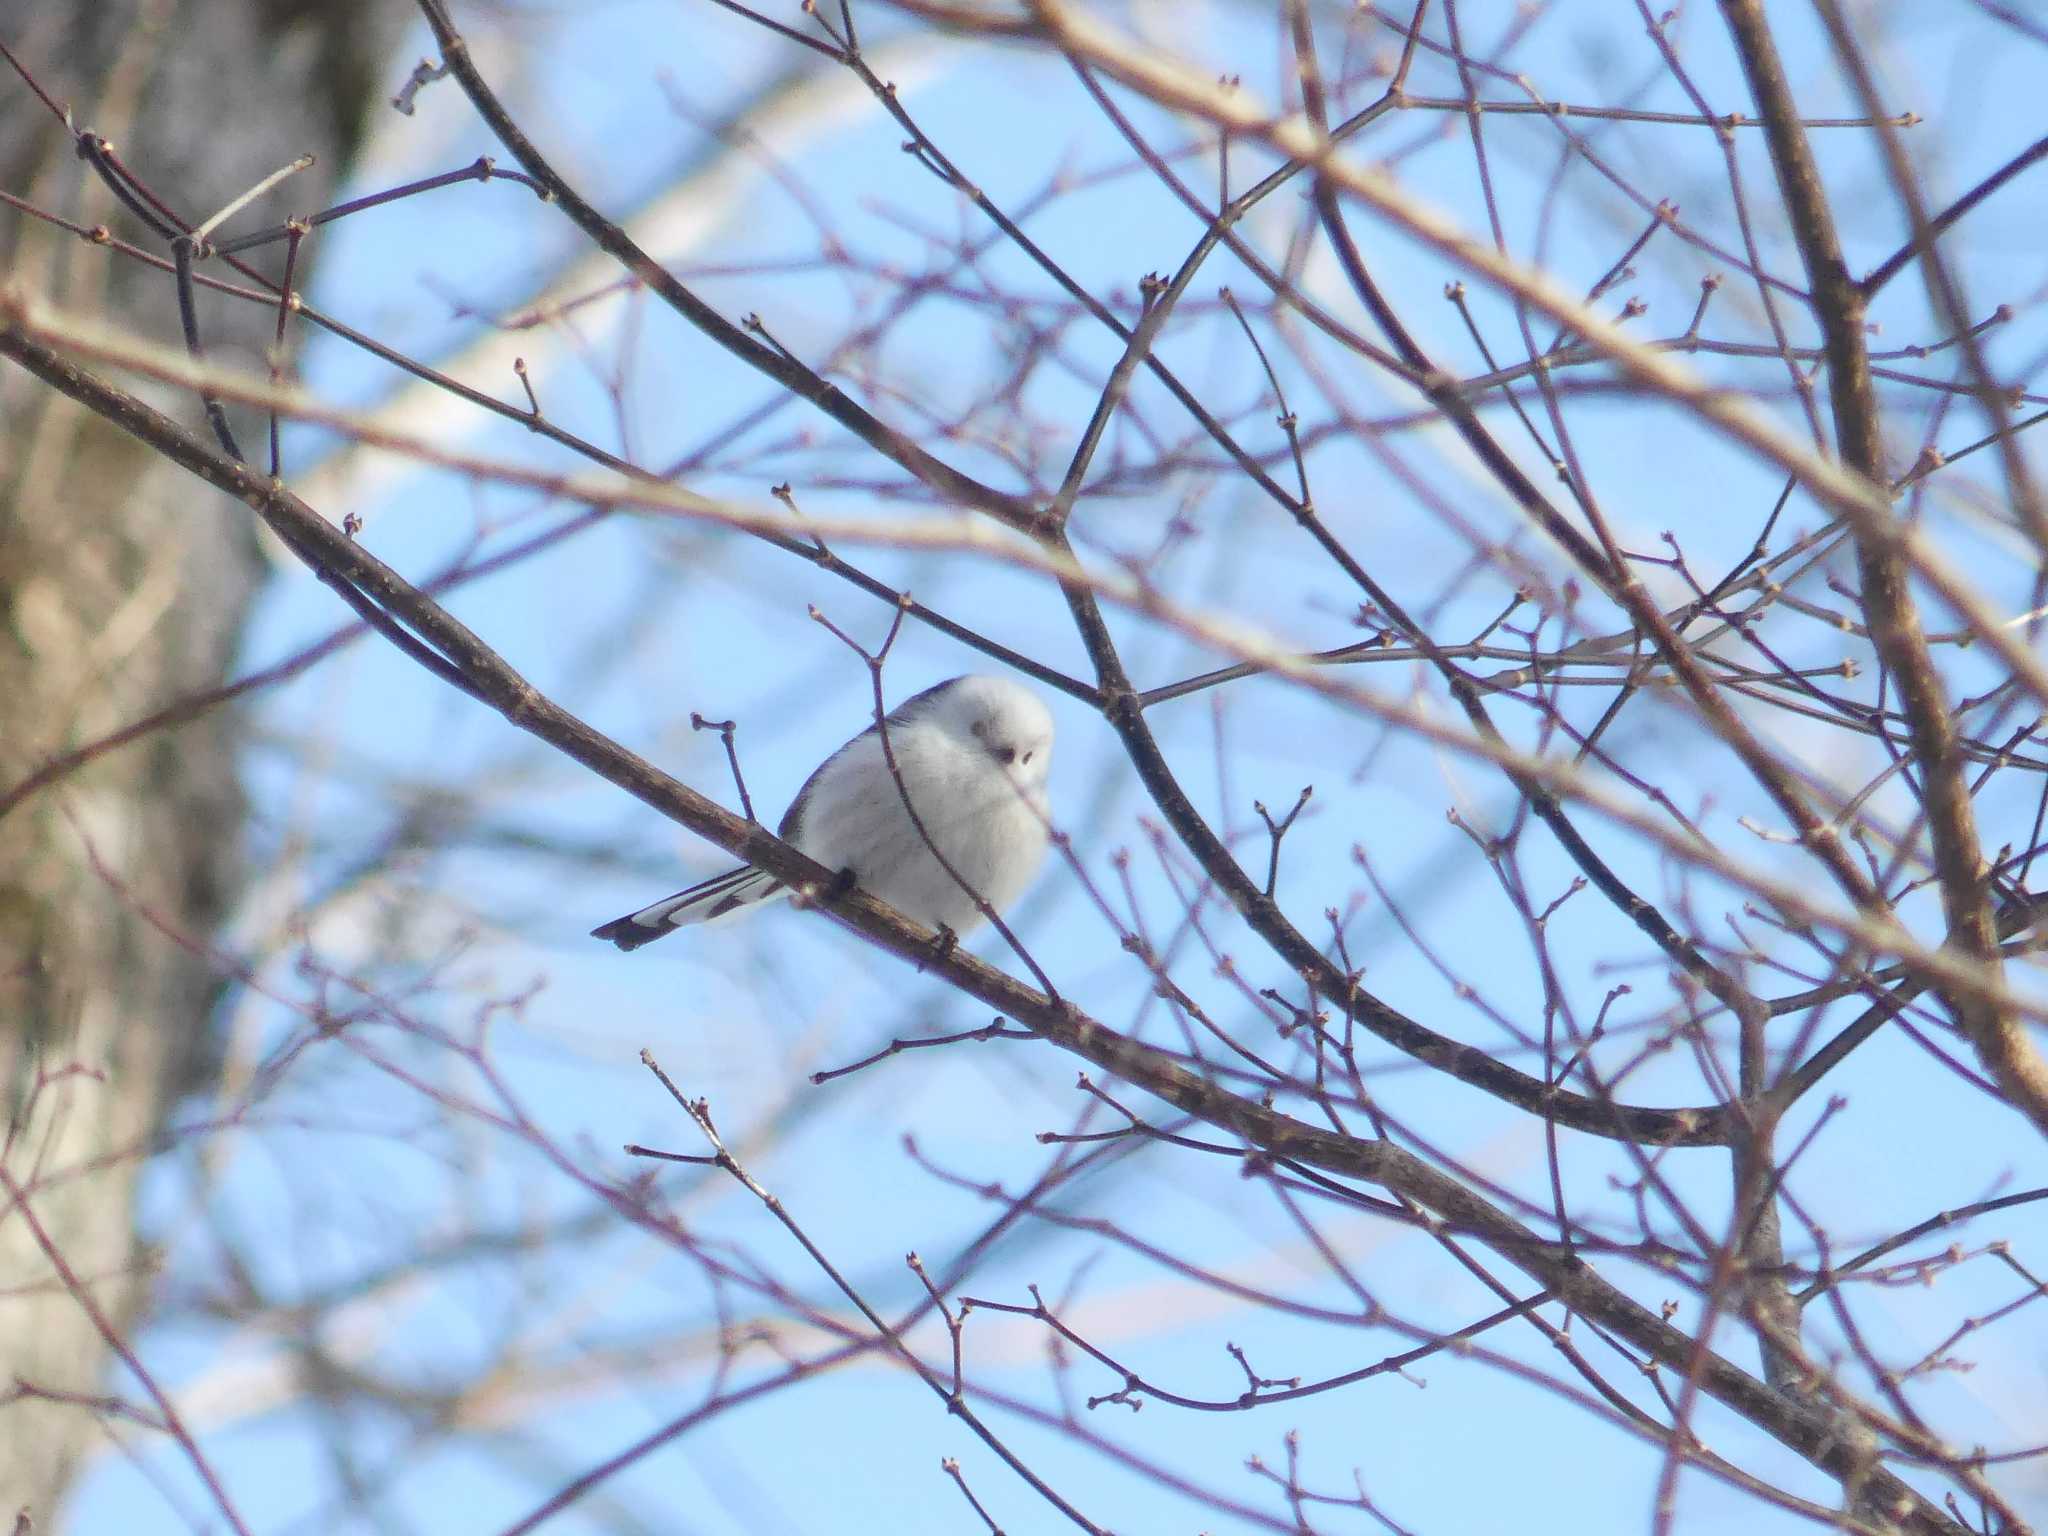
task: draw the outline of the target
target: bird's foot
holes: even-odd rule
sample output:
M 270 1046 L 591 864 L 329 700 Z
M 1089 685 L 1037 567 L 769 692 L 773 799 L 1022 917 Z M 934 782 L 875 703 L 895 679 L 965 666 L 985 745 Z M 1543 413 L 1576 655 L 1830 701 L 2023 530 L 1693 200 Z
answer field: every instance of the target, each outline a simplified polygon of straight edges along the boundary
M 958 947 L 960 937 L 952 928 L 942 923 L 938 925 L 937 934 L 925 957 L 918 962 L 917 969 L 921 973 L 930 965 L 939 964 L 949 959 Z

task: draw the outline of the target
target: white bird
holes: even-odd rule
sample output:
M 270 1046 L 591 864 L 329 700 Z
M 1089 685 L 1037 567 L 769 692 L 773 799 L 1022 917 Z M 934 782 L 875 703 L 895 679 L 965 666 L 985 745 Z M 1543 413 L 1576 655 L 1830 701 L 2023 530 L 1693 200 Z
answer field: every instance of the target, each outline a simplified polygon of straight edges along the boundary
M 1053 736 L 1052 717 L 1036 693 L 993 675 L 952 678 L 909 699 L 884 718 L 888 755 L 881 732 L 872 724 L 827 758 L 802 786 L 779 825 L 777 835 L 829 869 L 850 872 L 859 888 L 927 926 L 963 935 L 983 920 L 979 898 L 998 910 L 1017 898 L 1036 875 L 1049 841 L 1046 786 Z M 766 871 L 744 864 L 591 931 L 629 952 L 683 926 L 713 921 L 790 894 L 789 888 Z

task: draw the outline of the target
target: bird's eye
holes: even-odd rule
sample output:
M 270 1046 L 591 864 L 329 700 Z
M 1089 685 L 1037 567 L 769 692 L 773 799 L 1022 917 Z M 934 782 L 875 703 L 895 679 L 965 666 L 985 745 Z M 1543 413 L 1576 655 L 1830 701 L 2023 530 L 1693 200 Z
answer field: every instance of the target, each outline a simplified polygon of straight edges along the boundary
M 1035 752 L 1027 751 L 1023 754 L 1022 761 L 1027 764 L 1032 760 Z
M 1010 764 L 1015 762 L 1017 754 L 1015 748 L 1011 746 L 1003 746 L 995 751 L 994 755 L 1004 764 Z

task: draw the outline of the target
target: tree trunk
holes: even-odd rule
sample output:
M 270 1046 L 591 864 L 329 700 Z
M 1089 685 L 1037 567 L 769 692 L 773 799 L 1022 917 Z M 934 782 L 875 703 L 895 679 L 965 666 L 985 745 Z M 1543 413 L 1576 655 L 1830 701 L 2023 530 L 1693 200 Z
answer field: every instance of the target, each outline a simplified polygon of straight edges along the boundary
M 0 1524 L 23 1507 L 41 1531 L 83 1458 L 107 1440 L 91 1401 L 103 1391 L 136 1398 L 136 1383 L 109 1373 L 110 1347 L 57 1261 L 125 1337 L 149 1303 L 149 1258 L 134 1233 L 138 1177 L 175 1104 L 208 1082 L 210 1015 L 222 982 L 205 949 L 238 889 L 240 824 L 233 715 L 219 710 L 110 753 L 31 797 L 0 822 L 0 1102 L 5 1168 L 34 1220 L 0 1188 Z M 224 678 L 263 566 L 246 516 L 100 421 L 10 369 L 0 373 L 0 794 L 53 756 Z M 362 127 L 401 6 L 327 6 L 278 0 L 160 0 L 53 8 L 41 0 L 0 0 L 0 33 L 41 84 L 183 216 L 197 220 L 301 152 L 319 162 L 237 220 L 241 230 L 320 207 Z M 171 277 L 10 210 L 0 210 L 0 252 L 10 285 L 163 341 L 179 336 Z M 12 75 L 0 93 L 0 183 L 46 209 L 160 252 L 163 246 L 111 199 L 54 120 Z M 212 356 L 261 359 L 275 313 L 215 302 L 201 308 Z M 166 405 L 196 420 L 190 401 Z

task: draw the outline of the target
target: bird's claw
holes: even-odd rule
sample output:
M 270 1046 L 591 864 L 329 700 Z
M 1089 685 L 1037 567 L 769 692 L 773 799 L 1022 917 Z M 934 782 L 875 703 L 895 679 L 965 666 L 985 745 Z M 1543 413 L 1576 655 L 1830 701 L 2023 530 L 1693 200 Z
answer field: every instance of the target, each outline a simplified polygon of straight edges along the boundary
M 958 947 L 959 936 L 952 928 L 942 923 L 938 925 L 936 937 L 930 946 L 927 956 L 918 962 L 917 969 L 921 973 L 930 965 L 942 963 L 949 958 Z

